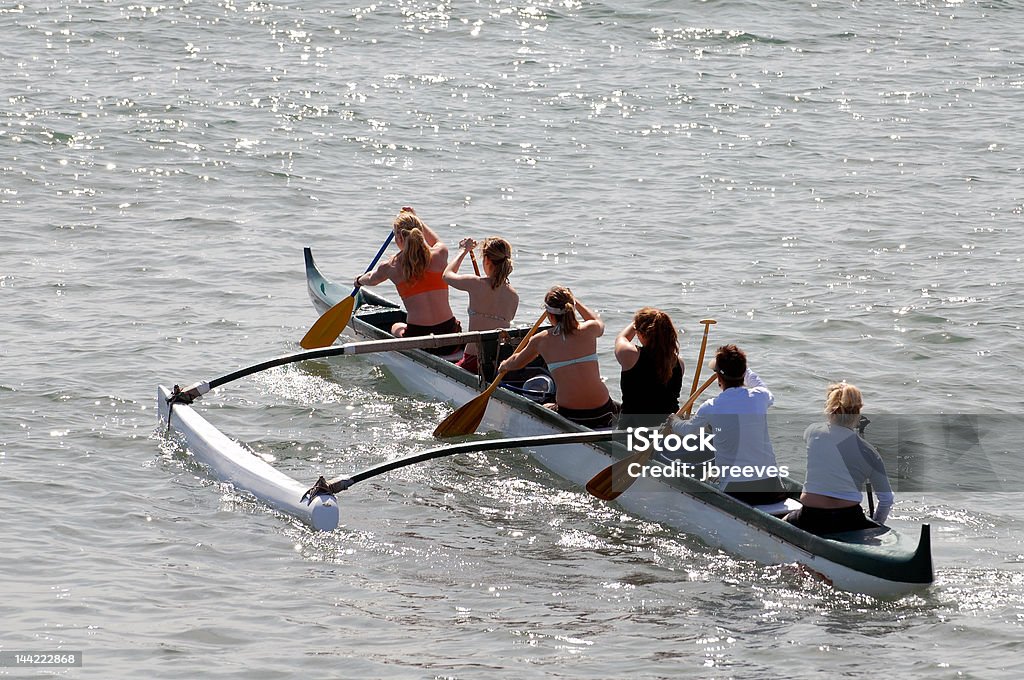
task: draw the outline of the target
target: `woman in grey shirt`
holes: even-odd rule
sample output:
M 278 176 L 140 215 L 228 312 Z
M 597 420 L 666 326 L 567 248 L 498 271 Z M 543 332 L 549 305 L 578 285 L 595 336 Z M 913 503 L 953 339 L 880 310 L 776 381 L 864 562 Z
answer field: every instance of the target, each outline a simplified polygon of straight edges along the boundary
M 828 421 L 809 426 L 804 435 L 808 445 L 807 476 L 800 499 L 803 507 L 788 514 L 785 520 L 814 534 L 827 534 L 873 527 L 884 524 L 893 503 L 894 496 L 881 458 L 876 450 L 855 431 L 863 404 L 861 392 L 856 386 L 844 383 L 829 385 L 825 407 Z M 870 521 L 865 515 L 861 505 L 863 484 L 869 480 L 874 487 L 878 500 L 878 505 Z

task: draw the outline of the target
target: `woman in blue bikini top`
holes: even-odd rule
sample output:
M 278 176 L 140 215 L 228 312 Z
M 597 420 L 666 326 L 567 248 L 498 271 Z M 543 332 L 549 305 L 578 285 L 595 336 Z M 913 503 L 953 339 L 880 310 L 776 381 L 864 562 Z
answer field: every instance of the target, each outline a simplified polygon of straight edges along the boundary
M 549 322 L 554 326 L 533 336 L 523 350 L 512 355 L 499 366 L 500 371 L 516 370 L 527 365 L 539 355 L 544 359 L 556 385 L 556 404 L 548 405 L 572 421 L 591 427 L 605 427 L 611 425 L 618 408 L 612 400 L 600 374 L 597 351 L 597 340 L 604 332 L 604 324 L 600 317 L 576 299 L 568 288 L 556 285 L 548 291 L 544 300 Z

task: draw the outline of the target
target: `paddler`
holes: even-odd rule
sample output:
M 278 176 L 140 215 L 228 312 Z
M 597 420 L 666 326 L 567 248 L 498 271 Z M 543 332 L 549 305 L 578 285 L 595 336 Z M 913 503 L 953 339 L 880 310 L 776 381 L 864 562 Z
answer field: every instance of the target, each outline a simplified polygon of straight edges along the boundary
M 766 385 L 754 371 L 748 368 L 746 354 L 733 343 L 718 348 L 710 367 L 716 374 L 721 393 L 702 404 L 686 422 L 674 414 L 669 419 L 670 428 L 678 435 L 700 434 L 701 428 L 713 430 L 714 466 L 725 473 L 719 479 L 720 487 L 725 493 L 751 505 L 773 504 L 785 499 L 786 495 L 779 477 L 779 469 L 768 431 L 767 412 L 774 402 L 774 397 Z
M 489 237 L 480 244 L 472 238 L 466 238 L 460 241 L 460 254 L 448 264 L 443 275 L 444 281 L 454 288 L 465 291 L 469 294 L 469 304 L 467 312 L 470 331 L 477 331 L 510 328 L 519 305 L 519 295 L 509 282 L 509 277 L 513 269 L 512 248 L 508 241 L 499 237 Z M 487 381 L 494 378 L 494 366 L 491 362 L 489 371 L 481 371 L 476 342 L 465 346 L 464 356 L 457 365 L 473 373 L 482 373 Z M 475 250 L 481 244 L 483 273 L 479 275 L 458 273 L 463 260 Z
M 869 528 L 884 524 L 895 499 L 880 455 L 857 431 L 863 404 L 862 393 L 856 386 L 843 382 L 828 386 L 824 410 L 828 422 L 812 424 L 803 434 L 807 443 L 807 468 L 806 479 L 800 499 L 803 507 L 788 514 L 785 520 L 811 533 L 822 534 Z M 877 495 L 878 504 L 870 520 L 866 517 L 861 504 L 864 481 L 870 481 Z
M 379 265 L 373 272 L 360 275 L 353 281 L 356 287 L 377 285 L 389 279 L 393 282 L 406 307 L 407 314 L 406 321 L 393 324 L 390 332 L 397 337 L 413 337 L 462 332 L 461 324 L 455 317 L 449 304 L 448 285 L 443 278 L 448 258 L 448 248 L 435 232 L 417 216 L 413 208 L 404 206 L 393 222 L 395 242 L 401 251 L 389 260 Z M 452 359 L 461 358 L 449 356 L 461 352 L 462 345 L 426 349 L 430 353 Z
M 618 409 L 601 378 L 597 352 L 597 340 L 604 332 L 604 323 L 598 315 L 573 296 L 569 288 L 554 285 L 545 296 L 544 305 L 551 328 L 535 334 L 523 350 L 515 353 L 500 364 L 499 371 L 509 371 L 523 368 L 539 355 L 543 358 L 556 386 L 556 404 L 545 404 L 571 421 L 592 428 L 610 427 L 615 419 Z
M 620 384 L 622 398 L 621 411 L 617 425 L 619 429 L 640 426 L 657 427 L 664 423 L 668 416 L 679 410 L 679 399 L 684 371 L 683 361 L 679 354 L 678 333 L 668 314 L 656 308 L 644 307 L 636 312 L 632 320 L 617 336 L 615 342 L 615 357 L 621 367 Z

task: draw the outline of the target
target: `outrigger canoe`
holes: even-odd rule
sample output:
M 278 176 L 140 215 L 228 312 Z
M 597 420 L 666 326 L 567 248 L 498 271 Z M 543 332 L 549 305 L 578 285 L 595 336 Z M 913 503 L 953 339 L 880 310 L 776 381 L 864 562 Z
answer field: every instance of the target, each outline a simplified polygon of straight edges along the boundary
M 767 564 L 798 563 L 841 589 L 883 597 L 897 597 L 923 589 L 933 582 L 929 524 L 922 525 L 919 534 L 912 535 L 887 527 L 819 537 L 797 528 L 764 510 L 747 505 L 692 477 L 659 477 L 650 475 L 642 477 L 614 501 L 631 514 L 673 527 L 738 556 Z M 461 405 L 478 395 L 484 386 L 480 378 L 445 360 L 421 350 L 374 355 L 408 391 Z M 494 430 L 509 436 L 531 436 L 588 431 L 515 391 L 497 389 L 489 401 L 480 430 Z M 630 454 L 626 447 L 613 441 L 524 448 L 543 467 L 583 489 L 589 479 L 613 462 Z M 405 318 L 402 307 L 363 288 L 347 332 L 365 341 L 390 338 L 390 325 Z M 319 270 L 309 248 L 304 249 L 308 292 L 314 306 L 321 315 L 350 292 L 329 280 Z M 670 467 L 671 460 L 654 458 L 650 465 Z M 794 485 L 793 496 L 798 495 L 799 487 Z
M 765 564 L 798 564 L 842 590 L 886 598 L 898 597 L 922 590 L 933 582 L 929 526 L 925 523 L 914 536 L 889 526 L 820 537 L 800 530 L 772 514 L 780 509 L 751 507 L 694 478 L 646 475 L 640 478 L 614 501 L 628 513 L 677 529 L 738 556 Z M 182 435 L 190 452 L 217 476 L 278 510 L 298 518 L 318 530 L 333 531 L 339 520 L 337 493 L 355 482 L 401 466 L 468 450 L 510 448 L 501 442 L 514 442 L 548 470 L 583 489 L 587 481 L 610 464 L 631 454 L 622 444 L 595 436 L 594 432 L 565 419 L 516 390 L 500 388 L 490 397 L 480 430 L 498 431 L 515 439 L 460 444 L 416 455 L 328 484 L 309 485 L 285 475 L 218 430 L 189 403 L 214 387 L 261 368 L 295 360 L 296 355 L 261 364 L 207 383 L 198 383 L 175 398 L 170 390 L 159 386 L 157 398 L 161 420 Z M 374 354 L 375 360 L 388 370 L 408 391 L 461 405 L 478 395 L 485 386 L 480 378 L 422 349 L 401 349 Z M 358 342 L 302 354 L 302 359 L 353 353 L 347 349 L 396 341 L 389 333 L 392 324 L 406 316 L 400 306 L 363 288 L 347 330 Z M 306 247 L 305 256 L 308 291 L 313 304 L 321 314 L 351 293 L 323 276 Z M 672 461 L 655 456 L 648 465 L 668 469 Z M 483 350 L 494 352 L 493 337 Z M 521 337 L 526 328 L 510 334 Z

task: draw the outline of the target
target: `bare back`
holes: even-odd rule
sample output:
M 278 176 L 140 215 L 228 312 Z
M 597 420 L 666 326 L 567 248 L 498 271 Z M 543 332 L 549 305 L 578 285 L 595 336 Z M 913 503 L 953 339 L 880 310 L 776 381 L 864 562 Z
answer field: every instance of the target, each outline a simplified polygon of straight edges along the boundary
M 451 319 L 454 315 L 451 308 L 447 288 L 424 291 L 404 298 L 403 299 L 407 312 L 407 322 L 414 325 L 427 326 L 435 325 Z M 447 248 L 432 249 L 431 259 L 425 274 L 436 274 L 443 271 L 447 263 Z M 397 287 L 407 282 L 402 269 L 401 252 L 391 260 L 387 273 L 389 278 Z
M 559 367 L 552 368 L 551 372 L 556 384 L 556 398 L 558 406 L 573 409 L 586 409 L 602 407 L 611 397 L 601 377 L 599 363 L 595 360 L 586 360 Z M 536 348 L 550 368 L 553 364 L 585 358 L 597 353 L 597 339 L 603 330 L 585 322 L 574 335 L 566 336 L 562 334 L 554 335 L 549 331 L 538 334 Z
M 519 295 L 512 286 L 505 284 L 493 289 L 488 278 L 480 277 L 475 280 L 462 281 L 452 286 L 469 292 L 468 318 L 469 317 L 469 330 L 487 330 L 510 327 L 518 309 Z

